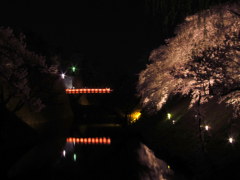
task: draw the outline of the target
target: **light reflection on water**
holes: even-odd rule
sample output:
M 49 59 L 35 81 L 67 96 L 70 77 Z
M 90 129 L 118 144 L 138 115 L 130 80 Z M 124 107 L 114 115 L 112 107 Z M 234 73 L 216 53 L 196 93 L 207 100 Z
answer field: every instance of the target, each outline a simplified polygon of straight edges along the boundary
M 136 163 L 143 167 L 138 173 L 139 180 L 167 180 L 171 179 L 172 176 L 173 178 L 173 172 L 168 164 L 162 160 L 157 158 L 154 154 L 154 152 L 148 148 L 145 144 L 140 143 L 140 145 L 138 149 L 134 150 L 137 154 L 136 158 L 137 156 Z M 70 161 L 74 164 L 79 163 L 82 161 L 85 159 L 80 157 L 83 156 L 81 149 L 92 148 L 88 150 L 90 151 L 89 152 L 94 148 L 94 146 L 89 147 L 89 145 L 87 148 L 87 145 L 83 146 L 71 143 L 66 143 L 65 149 L 64 149 L 66 152 L 66 156 L 62 156 L 65 160 Z M 96 145 L 95 147 L 97 152 L 98 148 Z M 101 163 L 107 163 L 108 161 L 104 162 Z M 116 160 L 114 163 L 118 163 Z M 130 162 L 124 162 L 127 163 L 132 163 Z M 78 150 L 75 148 L 79 148 Z M 106 145 L 105 148 L 107 148 Z M 131 161 L 130 158 L 129 161 Z

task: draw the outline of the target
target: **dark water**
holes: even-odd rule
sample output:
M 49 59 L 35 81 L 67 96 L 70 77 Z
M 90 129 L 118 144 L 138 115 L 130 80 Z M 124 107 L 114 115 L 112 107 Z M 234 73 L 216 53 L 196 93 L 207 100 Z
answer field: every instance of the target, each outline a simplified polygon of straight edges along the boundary
M 106 180 L 111 179 L 118 180 L 128 179 L 145 180 L 149 179 L 156 180 L 170 179 L 172 173 L 167 164 L 163 161 L 157 159 L 149 148 L 140 142 L 138 138 L 127 136 L 122 136 L 122 138 L 116 137 L 112 138 L 112 142 L 111 145 L 81 145 L 69 143 L 65 143 L 61 148 L 57 148 L 57 151 L 53 150 L 56 145 L 50 141 L 48 143 L 44 143 L 40 146 L 37 146 L 27 153 L 9 168 L 6 175 L 6 179 L 18 179 L 22 178 L 27 179 L 67 179 Z M 62 154 L 64 149 L 66 154 Z

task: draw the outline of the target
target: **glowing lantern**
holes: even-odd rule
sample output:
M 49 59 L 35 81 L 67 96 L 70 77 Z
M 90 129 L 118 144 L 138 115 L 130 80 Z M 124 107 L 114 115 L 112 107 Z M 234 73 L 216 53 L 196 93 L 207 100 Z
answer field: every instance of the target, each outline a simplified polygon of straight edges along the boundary
M 84 143 L 87 144 L 87 138 L 84 138 Z
M 92 138 L 91 142 L 92 140 L 92 144 L 95 144 L 95 138 Z
M 167 114 L 167 118 L 169 121 L 172 117 L 172 114 L 168 113 Z
M 63 79 L 65 79 L 65 74 L 63 72 L 61 75 L 62 80 Z
M 91 138 L 88 138 L 88 144 L 91 144 Z
M 99 89 L 99 93 L 102 93 L 102 89 Z
M 97 138 L 95 138 L 96 145 L 97 144 L 99 143 L 99 139 Z
M 103 140 L 103 144 L 106 144 L 107 142 L 107 140 L 104 136 Z
M 107 93 L 110 93 L 110 88 L 108 88 L 106 89 Z
M 209 130 L 209 126 L 207 125 L 205 125 L 205 130 L 208 131 Z
M 69 142 L 73 142 L 72 138 L 69 138 Z
M 76 67 L 74 66 L 71 67 L 72 72 L 76 72 Z
M 232 144 L 234 141 L 235 140 L 231 137 L 230 136 L 228 140 L 229 142 L 230 143 Z
M 78 138 L 76 138 L 76 142 L 79 143 L 80 139 Z
M 66 152 L 67 151 L 63 150 L 63 157 L 66 157 Z
M 111 144 L 111 139 L 109 137 L 107 140 L 107 144 Z
M 103 141 L 102 138 L 99 138 L 99 142 L 101 145 Z
M 80 143 L 83 143 L 84 142 L 83 138 L 80 138 Z

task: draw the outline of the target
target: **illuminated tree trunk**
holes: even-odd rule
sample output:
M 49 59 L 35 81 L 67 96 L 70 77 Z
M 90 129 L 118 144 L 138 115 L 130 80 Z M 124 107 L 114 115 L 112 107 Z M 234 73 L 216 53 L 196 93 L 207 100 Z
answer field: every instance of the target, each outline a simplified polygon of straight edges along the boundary
M 201 92 L 198 98 L 196 109 L 195 112 L 196 110 L 196 118 L 198 125 L 198 133 L 201 145 L 201 148 L 204 153 L 206 153 L 205 141 L 203 129 L 202 131 L 203 117 L 203 115 L 201 111 L 201 99 L 202 97 Z

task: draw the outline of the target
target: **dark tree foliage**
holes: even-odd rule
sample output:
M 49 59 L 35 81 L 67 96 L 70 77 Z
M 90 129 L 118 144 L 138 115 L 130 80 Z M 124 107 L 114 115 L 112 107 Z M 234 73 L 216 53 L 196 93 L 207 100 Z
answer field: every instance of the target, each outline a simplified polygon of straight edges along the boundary
M 57 72 L 57 66 L 50 66 L 46 64 L 46 59 L 42 56 L 28 50 L 25 41 L 25 37 L 22 33 L 18 36 L 14 35 L 13 30 L 9 28 L 5 28 L 1 27 L 0 30 L 0 102 L 2 106 L 7 108 L 11 111 L 15 112 L 21 109 L 24 105 L 28 105 L 31 110 L 38 112 L 42 110 L 45 106 L 41 99 L 39 94 L 41 90 L 39 88 L 44 78 L 48 76 Z

